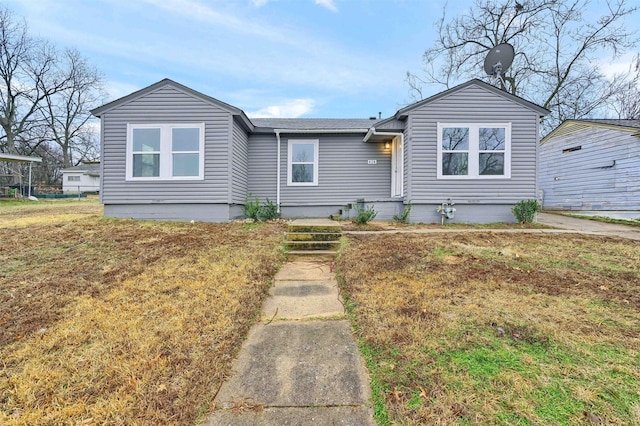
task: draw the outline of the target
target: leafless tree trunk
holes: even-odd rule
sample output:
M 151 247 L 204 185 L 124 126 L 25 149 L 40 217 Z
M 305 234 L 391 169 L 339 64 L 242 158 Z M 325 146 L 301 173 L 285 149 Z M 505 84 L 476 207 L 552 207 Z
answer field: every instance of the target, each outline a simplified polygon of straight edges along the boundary
M 552 110 L 543 127 L 548 131 L 565 119 L 587 117 L 603 109 L 615 94 L 611 82 L 607 80 L 596 64 L 596 57 L 605 53 L 615 59 L 638 42 L 624 24 L 624 20 L 639 9 L 628 0 L 607 0 L 607 13 L 596 20 L 588 20 L 586 13 L 591 0 L 476 0 L 471 9 L 461 15 L 450 18 L 446 16 L 446 5 L 443 15 L 436 24 L 439 36 L 434 46 L 426 50 L 423 56 L 424 68 L 420 76 L 407 72 L 407 81 L 413 99 L 422 99 L 425 83 L 449 87 L 464 79 L 477 78 L 491 79 L 483 74 L 483 61 L 489 50 L 501 43 L 511 43 L 516 52 L 513 64 L 504 76 L 504 90 L 532 101 Z
M 45 119 L 53 141 L 61 147 L 64 168 L 70 167 L 82 160 L 94 160 L 97 141 L 90 127 L 91 114 L 90 109 L 96 106 L 104 96 L 102 76 L 96 68 L 87 63 L 86 59 L 75 49 L 70 49 L 65 51 L 59 66 L 60 79 L 64 79 L 69 83 L 66 88 L 54 93 L 48 93 L 45 97 Z

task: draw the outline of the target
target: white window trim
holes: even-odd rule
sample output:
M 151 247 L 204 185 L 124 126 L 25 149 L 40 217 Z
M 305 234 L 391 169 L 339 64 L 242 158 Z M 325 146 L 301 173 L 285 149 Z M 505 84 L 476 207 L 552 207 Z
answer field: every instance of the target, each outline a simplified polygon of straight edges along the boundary
M 437 179 L 469 180 L 502 179 L 511 179 L 511 123 L 459 123 L 437 122 Z M 442 170 L 442 157 L 443 153 L 442 144 L 442 128 L 454 128 L 456 127 L 463 128 L 469 128 L 469 149 L 460 152 L 468 152 L 468 175 L 443 175 Z M 479 128 L 505 128 L 504 171 L 504 175 L 479 175 Z
M 287 186 L 318 186 L 319 153 L 319 139 L 288 139 L 288 150 L 287 173 Z M 292 182 L 292 144 L 314 144 L 314 171 L 313 182 Z M 307 162 L 310 164 L 312 162 Z
M 126 181 L 165 181 L 188 180 L 204 180 L 204 138 L 205 126 L 204 122 L 196 122 L 194 123 L 127 123 L 127 129 L 126 152 Z M 142 128 L 159 128 L 161 133 L 160 138 L 160 176 L 156 177 L 133 177 L 133 130 Z M 199 172 L 198 176 L 172 176 L 173 168 L 172 131 L 173 128 L 199 128 Z M 175 151 L 181 153 L 195 153 L 195 151 Z

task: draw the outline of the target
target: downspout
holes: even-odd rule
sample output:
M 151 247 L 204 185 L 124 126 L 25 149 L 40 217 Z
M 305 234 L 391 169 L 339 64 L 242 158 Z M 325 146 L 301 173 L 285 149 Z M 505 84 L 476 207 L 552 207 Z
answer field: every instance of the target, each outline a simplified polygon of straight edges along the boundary
M 277 143 L 277 168 L 276 166 L 277 171 L 276 192 L 276 200 L 277 212 L 281 214 L 280 201 L 280 188 L 281 166 L 281 145 L 280 132 L 279 130 L 275 130 L 276 139 Z

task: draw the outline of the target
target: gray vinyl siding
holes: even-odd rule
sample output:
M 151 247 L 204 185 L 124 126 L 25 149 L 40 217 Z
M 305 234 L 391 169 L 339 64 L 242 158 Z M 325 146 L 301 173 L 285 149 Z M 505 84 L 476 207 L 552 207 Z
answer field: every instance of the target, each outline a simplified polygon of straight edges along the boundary
M 229 126 L 231 114 L 228 112 L 169 86 L 165 86 L 153 92 L 140 97 L 102 114 L 103 141 L 102 156 L 103 177 L 102 200 L 104 204 L 151 203 L 228 203 L 228 165 L 229 157 L 228 148 L 230 143 Z M 175 180 L 126 182 L 126 161 L 127 123 L 180 123 L 183 122 L 205 122 L 204 180 Z
M 379 124 L 374 124 L 374 127 L 379 130 L 383 129 L 388 130 L 397 130 L 402 129 L 405 127 L 405 123 L 406 122 L 395 119 L 394 119 L 387 122 Z
M 234 119 L 233 123 L 232 146 L 232 165 L 230 173 L 231 179 L 231 203 L 243 204 L 247 196 L 248 190 L 248 135 Z
M 267 198 L 275 203 L 276 199 L 276 170 L 277 156 L 276 137 L 274 133 L 269 134 L 254 134 L 249 136 L 248 149 L 248 167 L 249 171 L 248 182 L 248 192 L 257 197 L 264 202 Z
M 413 203 L 440 203 L 450 198 L 457 203 L 482 204 L 508 204 L 536 196 L 536 158 L 538 113 L 517 103 L 475 85 L 472 85 L 410 111 L 407 125 L 409 129 L 407 158 L 410 168 L 407 183 L 409 190 L 408 195 Z M 437 179 L 437 122 L 456 123 L 511 123 L 511 179 Z
M 281 178 L 281 205 L 307 204 L 305 205 L 340 204 L 350 203 L 362 198 L 371 201 L 378 199 L 389 199 L 391 194 L 391 149 L 385 150 L 383 143 L 364 143 L 362 140 L 365 134 L 359 135 L 282 135 Z M 319 163 L 318 186 L 287 186 L 287 177 L 288 143 L 289 139 L 319 139 Z M 367 160 L 376 160 L 377 164 L 369 165 Z
M 632 136 L 632 132 L 595 126 L 583 127 L 576 132 L 567 132 L 546 141 L 540 148 L 540 187 L 543 192 L 543 206 L 548 209 L 595 210 L 640 210 L 640 138 Z M 580 150 L 565 153 L 561 151 L 581 145 Z
M 363 198 L 369 201 L 389 199 L 391 194 L 391 150 L 385 150 L 383 143 L 366 143 L 362 141 L 364 134 L 352 135 L 334 135 L 282 134 L 281 139 L 281 173 L 280 177 L 281 205 L 286 206 L 343 205 Z M 249 142 L 249 192 L 263 200 L 267 198 L 275 202 L 276 197 L 276 135 L 251 135 Z M 319 155 L 318 186 L 287 186 L 288 143 L 289 139 L 319 140 Z M 377 164 L 368 164 L 368 160 L 376 160 Z

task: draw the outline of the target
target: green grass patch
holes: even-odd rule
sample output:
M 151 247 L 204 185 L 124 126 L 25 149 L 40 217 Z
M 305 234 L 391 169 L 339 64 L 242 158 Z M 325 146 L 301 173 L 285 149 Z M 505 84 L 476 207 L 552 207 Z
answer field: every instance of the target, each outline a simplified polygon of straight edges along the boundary
M 575 218 L 591 220 L 606 223 L 626 225 L 640 227 L 640 218 L 636 219 L 620 219 L 612 218 L 604 216 L 598 216 L 582 215 L 558 212 L 553 213 Z
M 493 234 L 489 232 L 468 234 L 349 236 L 337 261 L 341 289 L 350 301 L 349 310 L 375 383 L 377 404 L 384 402 L 389 424 L 415 425 L 430 424 L 561 424 L 640 424 L 640 342 L 640 249 L 635 242 L 594 236 Z

